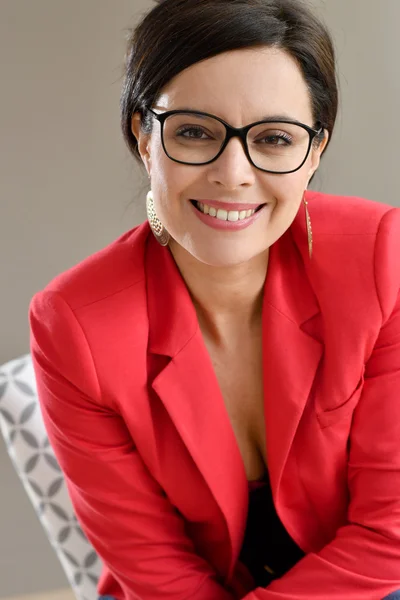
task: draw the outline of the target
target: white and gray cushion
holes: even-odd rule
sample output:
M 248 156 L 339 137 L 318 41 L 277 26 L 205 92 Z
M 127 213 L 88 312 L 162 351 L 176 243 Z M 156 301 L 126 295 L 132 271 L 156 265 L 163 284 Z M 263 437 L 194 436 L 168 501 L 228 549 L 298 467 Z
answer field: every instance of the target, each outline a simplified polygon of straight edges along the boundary
M 78 523 L 69 497 L 63 476 L 46 434 L 38 400 L 31 356 L 28 354 L 0 366 L 0 426 L 10 458 L 58 557 L 74 592 L 77 600 L 97 600 L 96 586 L 102 567 L 100 560 Z

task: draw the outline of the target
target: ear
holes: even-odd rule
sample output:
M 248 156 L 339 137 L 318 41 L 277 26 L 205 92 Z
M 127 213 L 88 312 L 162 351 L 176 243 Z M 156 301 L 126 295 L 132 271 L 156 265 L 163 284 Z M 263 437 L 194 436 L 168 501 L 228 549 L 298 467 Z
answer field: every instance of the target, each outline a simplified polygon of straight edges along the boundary
M 317 170 L 319 166 L 322 153 L 324 151 L 329 139 L 329 132 L 324 128 L 324 139 L 322 140 L 317 148 L 312 147 L 311 159 L 311 163 L 309 171 L 309 177 L 308 182 Z
M 141 126 L 141 117 L 140 113 L 134 113 L 132 117 L 131 124 L 131 130 L 136 139 L 138 143 L 138 150 L 146 169 L 149 176 L 151 172 L 151 165 L 150 142 L 150 134 L 143 133 Z

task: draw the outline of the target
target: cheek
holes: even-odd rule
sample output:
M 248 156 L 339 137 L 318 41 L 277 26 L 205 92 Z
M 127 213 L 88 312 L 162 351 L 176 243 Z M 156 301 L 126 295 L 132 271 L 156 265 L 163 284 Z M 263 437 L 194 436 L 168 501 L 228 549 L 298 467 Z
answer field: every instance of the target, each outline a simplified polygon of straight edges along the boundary
M 182 169 L 183 166 L 171 160 L 165 153 L 161 144 L 161 140 L 154 138 L 153 137 L 151 145 L 151 162 L 152 184 L 161 190 L 170 190 L 177 189 L 184 176 Z
M 167 165 L 166 161 L 170 162 L 168 158 L 165 154 L 159 141 L 152 138 L 150 158 L 151 166 L 151 177 L 152 183 L 163 182 L 165 178 Z
M 297 208 L 303 197 L 307 182 L 307 173 L 301 170 L 294 173 L 285 175 L 278 176 L 273 180 L 268 182 L 268 195 L 269 195 L 275 198 L 277 206 L 286 212 L 287 211 L 291 212 Z
M 168 158 L 161 148 L 161 154 L 158 150 L 154 155 L 153 162 L 152 179 L 151 183 L 157 202 L 163 211 L 171 211 L 175 212 L 181 208 L 181 204 L 194 194 L 196 194 L 195 190 L 204 189 L 204 175 L 199 167 L 193 167 L 177 163 Z
M 167 228 L 176 227 L 185 217 L 185 211 L 184 200 L 186 197 L 185 191 L 190 189 L 192 180 L 190 176 L 190 168 L 170 160 L 163 152 L 163 155 L 157 155 L 154 161 L 151 182 L 155 203 L 155 208 L 158 215 Z

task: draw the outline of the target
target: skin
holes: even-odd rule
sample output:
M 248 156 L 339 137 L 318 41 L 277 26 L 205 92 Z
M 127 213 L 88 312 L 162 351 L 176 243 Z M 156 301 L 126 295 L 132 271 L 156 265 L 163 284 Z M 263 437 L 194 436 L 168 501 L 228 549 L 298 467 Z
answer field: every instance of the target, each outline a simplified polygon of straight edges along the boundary
M 243 351 L 243 341 L 260 329 L 262 291 L 268 267 L 269 247 L 289 228 L 297 213 L 309 180 L 319 165 L 320 157 L 328 139 L 328 131 L 318 149 L 313 146 L 305 163 L 299 171 L 285 175 L 269 174 L 255 168 L 248 162 L 239 138 L 232 139 L 221 156 L 211 164 L 200 166 L 181 165 L 170 160 L 162 149 L 160 124 L 155 121 L 152 134 L 144 134 L 140 127 L 140 114 L 134 114 L 132 120 L 132 131 L 138 141 L 139 151 L 151 181 L 157 215 L 171 235 L 170 249 L 192 296 L 204 336 L 209 345 L 221 350 L 241 346 Z M 265 47 L 230 51 L 196 64 L 181 72 L 165 86 L 153 108 L 158 111 L 188 108 L 211 113 L 238 127 L 254 122 L 269 114 L 284 114 L 312 127 L 313 123 L 309 91 L 296 61 L 282 50 Z M 197 218 L 189 202 L 191 198 L 221 200 L 228 202 L 247 202 L 257 205 L 267 202 L 271 205 L 257 221 L 245 230 L 228 232 L 211 229 Z

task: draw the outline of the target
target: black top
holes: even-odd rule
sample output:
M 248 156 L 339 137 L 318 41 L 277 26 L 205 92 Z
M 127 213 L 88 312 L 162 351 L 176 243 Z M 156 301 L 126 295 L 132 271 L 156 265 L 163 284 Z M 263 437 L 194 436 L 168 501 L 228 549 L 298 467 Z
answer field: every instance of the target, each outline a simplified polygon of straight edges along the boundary
M 261 482 L 249 482 L 249 507 L 245 535 L 239 559 L 248 569 L 253 577 L 257 587 L 265 587 L 275 579 L 280 577 L 293 567 L 305 554 L 289 535 L 279 518 L 274 507 L 268 474 Z

